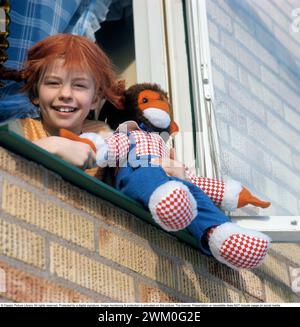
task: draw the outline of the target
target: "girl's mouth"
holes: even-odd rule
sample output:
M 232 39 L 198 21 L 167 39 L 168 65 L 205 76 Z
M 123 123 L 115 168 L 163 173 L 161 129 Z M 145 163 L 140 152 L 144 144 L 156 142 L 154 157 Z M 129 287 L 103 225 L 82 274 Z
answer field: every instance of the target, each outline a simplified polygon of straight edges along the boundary
M 69 113 L 73 112 L 77 110 L 77 108 L 64 106 L 65 107 L 54 106 L 56 107 L 53 107 L 54 110 L 62 113 Z

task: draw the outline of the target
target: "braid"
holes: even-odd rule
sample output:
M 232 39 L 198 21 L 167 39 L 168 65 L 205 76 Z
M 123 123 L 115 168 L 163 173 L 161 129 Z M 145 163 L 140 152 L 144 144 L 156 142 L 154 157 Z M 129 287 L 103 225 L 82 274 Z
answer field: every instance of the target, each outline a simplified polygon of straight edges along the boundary
M 24 72 L 23 70 L 17 71 L 19 70 L 9 69 L 7 68 L 2 65 L 0 65 L 0 79 L 3 80 L 13 80 L 19 82 L 25 80 Z

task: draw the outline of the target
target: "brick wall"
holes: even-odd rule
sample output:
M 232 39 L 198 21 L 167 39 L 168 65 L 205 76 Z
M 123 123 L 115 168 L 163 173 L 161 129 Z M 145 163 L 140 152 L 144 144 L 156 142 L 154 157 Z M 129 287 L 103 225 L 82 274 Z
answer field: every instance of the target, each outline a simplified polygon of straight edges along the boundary
M 272 202 L 272 206 L 265 211 L 251 210 L 243 210 L 244 214 L 279 215 L 300 215 L 300 190 L 300 154 L 299 150 L 300 136 L 300 114 L 299 110 L 300 98 L 300 32 L 293 28 L 299 18 L 292 12 L 298 8 L 298 16 L 300 12 L 300 0 L 289 1 L 273 0 L 207 0 L 207 5 L 210 45 L 215 96 L 215 109 L 220 141 L 223 173 L 239 180 Z
M 300 246 L 295 244 L 274 245 L 266 264 L 258 270 L 236 272 L 218 263 L 213 259 L 202 256 L 199 252 L 164 232 L 101 199 L 89 194 L 62 180 L 59 176 L 32 162 L 26 160 L 0 147 L 0 302 L 243 302 L 300 302 L 300 294 L 293 293 L 291 287 L 293 280 L 290 273 L 291 269 L 300 267 Z

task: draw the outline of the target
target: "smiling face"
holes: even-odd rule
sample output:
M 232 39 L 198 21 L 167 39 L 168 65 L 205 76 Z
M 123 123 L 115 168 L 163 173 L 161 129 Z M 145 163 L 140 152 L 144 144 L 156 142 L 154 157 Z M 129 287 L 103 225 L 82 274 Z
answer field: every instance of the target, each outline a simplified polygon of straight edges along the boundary
M 88 72 L 82 71 L 68 71 L 64 66 L 64 60 L 56 60 L 45 72 L 38 84 L 38 98 L 34 99 L 34 103 L 40 106 L 41 114 L 44 127 L 51 135 L 58 135 L 59 128 L 65 128 L 77 134 L 81 134 L 83 123 L 91 109 L 94 110 L 100 101 L 100 96 L 96 94 L 95 83 L 92 76 Z

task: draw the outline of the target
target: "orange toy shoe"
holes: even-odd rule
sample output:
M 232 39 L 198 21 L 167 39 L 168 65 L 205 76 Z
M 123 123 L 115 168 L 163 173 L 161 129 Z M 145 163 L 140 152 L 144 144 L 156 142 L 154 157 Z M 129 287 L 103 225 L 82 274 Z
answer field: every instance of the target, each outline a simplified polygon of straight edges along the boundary
M 237 209 L 237 208 L 241 208 L 247 205 L 252 205 L 256 207 L 266 208 L 270 206 L 271 202 L 263 201 L 251 194 L 251 192 L 246 188 L 238 181 L 229 178 L 225 178 L 223 182 L 224 186 L 220 189 L 217 184 L 214 186 L 210 186 L 217 192 L 221 195 L 221 199 L 220 208 L 225 211 L 233 211 Z
M 263 201 L 252 195 L 250 191 L 247 189 L 243 187 L 239 195 L 238 201 L 237 208 L 241 208 L 249 204 L 250 204 L 257 207 L 265 208 L 269 207 L 271 203 L 266 201 Z

